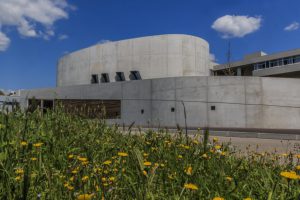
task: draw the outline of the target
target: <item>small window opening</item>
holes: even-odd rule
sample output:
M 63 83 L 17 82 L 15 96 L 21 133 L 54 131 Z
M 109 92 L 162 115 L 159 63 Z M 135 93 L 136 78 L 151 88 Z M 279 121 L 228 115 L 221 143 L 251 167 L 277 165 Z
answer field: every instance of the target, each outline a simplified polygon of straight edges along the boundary
M 109 78 L 109 74 L 107 73 L 102 73 L 101 76 L 101 81 L 102 83 L 106 83 L 110 82 Z
M 141 114 L 144 114 L 144 109 L 141 109 Z
M 215 106 L 211 106 L 211 110 L 216 110 L 216 107 Z
M 129 75 L 130 80 L 141 80 L 142 79 L 139 71 L 130 71 L 130 77 Z
M 125 79 L 124 72 L 116 72 L 116 81 L 125 81 Z
M 175 108 L 173 106 L 171 109 L 171 112 L 175 112 Z
M 91 83 L 94 84 L 100 83 L 99 82 L 98 75 L 96 74 L 92 74 L 91 79 Z

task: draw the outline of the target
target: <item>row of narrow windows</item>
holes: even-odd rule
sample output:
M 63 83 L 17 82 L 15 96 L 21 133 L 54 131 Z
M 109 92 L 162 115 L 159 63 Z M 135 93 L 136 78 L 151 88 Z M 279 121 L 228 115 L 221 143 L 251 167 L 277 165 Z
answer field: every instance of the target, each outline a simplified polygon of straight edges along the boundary
M 98 74 L 92 74 L 91 77 L 91 84 L 98 84 L 99 82 L 104 83 L 108 83 L 110 82 L 110 78 L 108 73 L 102 73 L 100 76 L 100 78 Z M 129 80 L 140 80 L 142 79 L 139 71 L 130 71 Z M 116 74 L 114 78 L 116 82 L 122 81 L 126 81 L 126 79 L 124 73 L 125 72 L 116 72 Z
M 254 70 L 256 70 L 268 68 L 279 66 L 287 65 L 291 64 L 298 63 L 300 62 L 300 54 L 299 56 L 295 56 L 283 58 L 278 59 L 269 61 L 266 61 L 259 63 L 254 64 Z

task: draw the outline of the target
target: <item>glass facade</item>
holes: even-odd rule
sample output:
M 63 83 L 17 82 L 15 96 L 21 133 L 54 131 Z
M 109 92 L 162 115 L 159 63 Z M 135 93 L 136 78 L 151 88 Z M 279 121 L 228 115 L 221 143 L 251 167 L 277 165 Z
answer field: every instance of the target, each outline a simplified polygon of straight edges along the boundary
M 300 63 L 300 55 L 296 56 L 289 57 L 283 58 L 282 58 L 274 60 L 266 61 L 254 64 L 254 70 L 259 70 L 274 67 L 287 65 L 296 63 Z

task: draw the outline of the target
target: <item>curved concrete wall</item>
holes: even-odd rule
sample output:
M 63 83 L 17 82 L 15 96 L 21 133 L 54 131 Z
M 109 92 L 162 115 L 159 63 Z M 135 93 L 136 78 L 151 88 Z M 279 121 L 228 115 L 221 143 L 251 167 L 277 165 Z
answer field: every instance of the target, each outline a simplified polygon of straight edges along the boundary
M 183 127 L 184 125 L 184 118 L 182 100 L 186 106 L 187 116 L 187 126 L 196 128 L 200 127 L 223 128 L 258 129 L 296 129 L 300 132 L 300 79 L 276 78 L 246 77 L 199 77 L 187 77 L 167 78 L 136 81 L 120 82 L 107 84 L 61 87 L 54 89 L 35 90 L 22 92 L 22 96 L 30 98 L 34 96 L 39 99 L 100 99 L 107 100 L 112 99 L 116 100 L 120 98 L 122 111 L 120 120 L 110 121 L 116 123 L 129 125 L 133 122 L 138 125 L 147 127 L 149 124 L 158 127 L 174 127 L 178 124 Z M 215 110 L 210 109 L 215 105 Z M 143 108 L 144 114 L 140 113 Z
M 204 40 L 198 37 L 187 35 L 174 34 L 166 35 L 152 36 L 106 43 L 97 45 L 72 53 L 61 58 L 59 61 L 57 69 L 57 86 L 64 86 L 90 84 L 91 80 L 91 74 L 109 73 L 111 83 L 115 81 L 116 72 L 124 72 L 126 80 L 129 80 L 130 71 L 136 70 L 140 72 L 142 79 L 161 78 L 167 77 L 190 76 L 208 76 L 210 64 L 209 55 L 209 44 Z

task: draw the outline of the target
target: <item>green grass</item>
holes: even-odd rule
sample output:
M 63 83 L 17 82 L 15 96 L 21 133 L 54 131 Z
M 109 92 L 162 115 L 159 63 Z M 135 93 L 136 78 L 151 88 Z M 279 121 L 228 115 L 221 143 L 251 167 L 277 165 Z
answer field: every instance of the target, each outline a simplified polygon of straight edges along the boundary
M 56 109 L 42 116 L 40 112 L 28 113 L 17 111 L 6 114 L 0 114 L 0 199 L 77 199 L 82 194 L 92 194 L 92 199 L 212 199 L 216 197 L 221 197 L 225 199 L 243 199 L 249 197 L 253 199 L 296 199 L 300 193 L 300 181 L 297 175 L 292 179 L 284 178 L 279 174 L 283 171 L 288 171 L 292 170 L 300 174 L 295 168 L 299 163 L 299 158 L 292 162 L 296 155 L 291 154 L 284 158 L 284 164 L 279 164 L 279 155 L 249 153 L 243 157 L 236 157 L 227 144 L 220 144 L 216 141 L 202 142 L 205 137 L 199 133 L 194 137 L 185 138 L 179 133 L 170 135 L 166 132 L 157 132 L 149 131 L 144 134 L 137 133 L 128 135 L 120 132 L 116 126 L 107 126 L 103 120 L 88 120 L 66 114 Z M 195 185 L 198 189 L 193 190 L 183 187 L 188 183 Z M 126 153 L 123 157 L 118 155 L 119 151 Z M 35 147 L 37 143 L 42 143 L 41 147 Z

